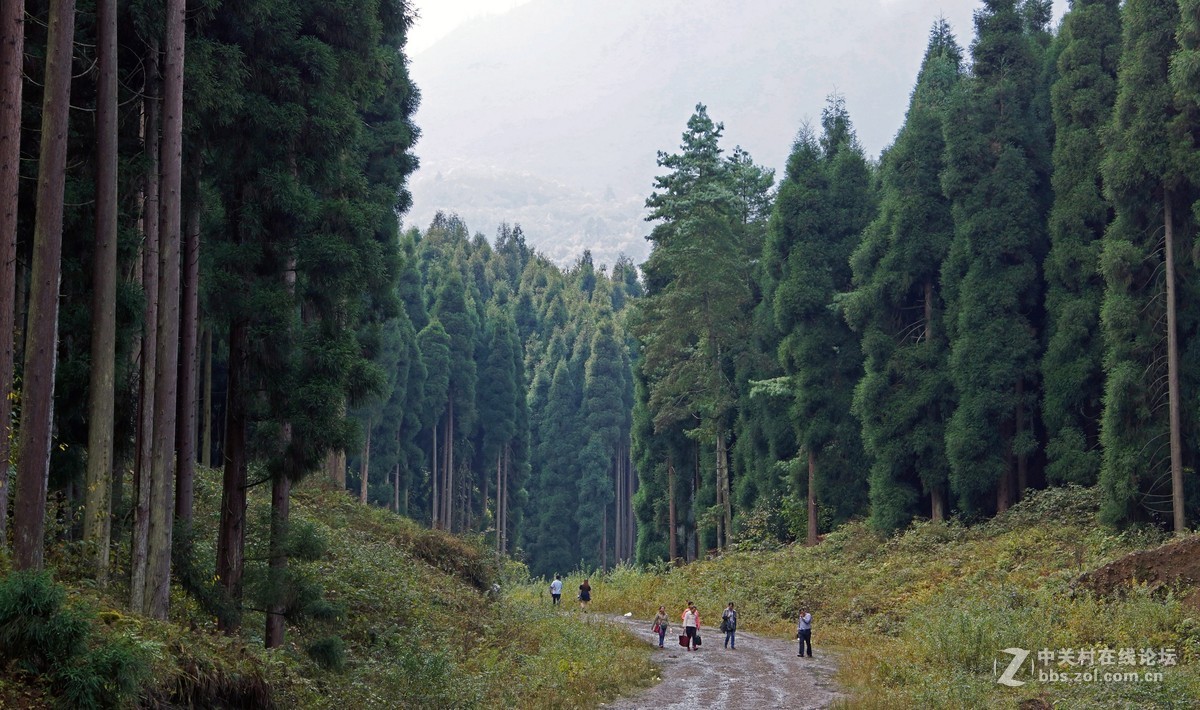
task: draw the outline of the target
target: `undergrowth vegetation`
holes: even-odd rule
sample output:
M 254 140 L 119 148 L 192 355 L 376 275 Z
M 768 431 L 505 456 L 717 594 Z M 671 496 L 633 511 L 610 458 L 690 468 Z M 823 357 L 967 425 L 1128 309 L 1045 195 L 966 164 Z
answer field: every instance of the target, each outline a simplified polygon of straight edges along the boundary
M 284 589 L 271 589 L 266 579 L 266 549 L 247 547 L 247 608 L 242 611 L 240 633 L 227 637 L 216 630 L 217 614 L 227 612 L 212 591 L 213 550 L 220 493 L 218 472 L 203 471 L 197 482 L 195 527 L 183 546 L 190 558 L 186 579 L 172 590 L 171 620 L 163 623 L 123 613 L 127 584 L 121 581 L 128 551 L 117 551 L 113 582 L 103 590 L 85 582 L 70 543 L 51 552 L 50 576 L 11 575 L 0 559 L 0 707 L 108 708 L 133 706 L 332 708 L 401 707 L 410 708 L 589 707 L 654 679 L 647 646 L 608 626 L 516 602 L 490 592 L 492 582 L 526 578 L 523 565 L 508 562 L 502 569 L 480 540 L 433 531 L 381 509 L 362 506 L 349 496 L 311 481 L 294 490 L 292 517 L 294 559 Z M 262 649 L 263 594 L 284 593 L 289 609 L 287 644 L 269 651 Z M 251 489 L 251 540 L 265 539 L 270 490 Z
M 1078 575 L 1132 551 L 1156 545 L 1164 539 L 1157 531 L 1112 532 L 1095 523 L 1098 496 L 1094 489 L 1066 488 L 1038 492 L 1003 515 L 981 525 L 922 522 L 895 537 L 885 539 L 860 522 L 842 526 L 813 548 L 796 545 L 776 551 L 743 551 L 682 567 L 640 571 L 627 567 L 590 575 L 593 610 L 651 618 L 660 603 L 677 615 L 688 599 L 698 604 L 704 626 L 715 626 L 727 601 L 738 604 L 740 629 L 791 638 L 799 608 L 805 605 L 814 615 L 814 644 L 818 653 L 833 646 L 839 656 L 839 677 L 855 708 L 973 708 L 1033 702 L 1032 707 L 1191 707 L 1200 694 L 1200 613 L 1185 589 L 1151 591 L 1143 585 L 1132 585 L 1118 598 L 1099 597 L 1076 584 Z M 1037 662 L 1039 650 L 1174 649 L 1178 665 L 1165 667 L 1136 665 L 1086 666 Z M 1037 671 L 1162 671 L 1162 681 L 1040 681 L 1027 662 L 1013 678 L 1025 683 L 1015 688 L 996 683 L 1012 658 L 1004 648 L 1028 648 Z M 514 594 L 530 604 L 548 604 L 547 584 L 539 579 Z M 585 572 L 563 577 L 569 600 Z

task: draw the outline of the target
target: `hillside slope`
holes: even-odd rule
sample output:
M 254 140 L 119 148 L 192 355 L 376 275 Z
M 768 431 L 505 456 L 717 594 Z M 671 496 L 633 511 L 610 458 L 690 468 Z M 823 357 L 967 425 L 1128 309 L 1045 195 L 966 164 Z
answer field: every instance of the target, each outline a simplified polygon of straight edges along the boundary
M 293 500 L 295 547 L 312 553 L 312 561 L 295 563 L 291 598 L 296 611 L 289 620 L 286 646 L 269 652 L 261 649 L 262 614 L 251 609 L 245 614 L 240 635 L 227 638 L 216 631 L 214 616 L 180 588 L 173 589 L 170 624 L 124 615 L 120 601 L 127 593 L 117 582 L 104 593 L 83 584 L 75 563 L 78 551 L 69 547 L 52 550 L 50 569 L 68 593 L 64 611 L 81 616 L 91 630 L 88 649 L 111 648 L 118 637 L 129 651 L 131 677 L 138 681 L 134 693 L 121 703 L 96 702 L 93 707 L 123 705 L 133 697 L 140 706 L 335 708 L 461 708 L 589 706 L 653 679 L 648 650 L 619 631 L 493 598 L 486 591 L 499 577 L 492 554 L 475 541 L 429 530 L 387 511 L 362 506 L 348 495 L 312 482 L 297 487 Z M 66 698 L 53 670 L 31 667 L 26 658 L 5 659 L 0 648 L 0 707 L 84 706 Z M 198 578 L 211 568 L 219 488 L 217 471 L 204 471 L 197 487 L 197 545 L 193 557 Z M 269 489 L 261 485 L 251 491 L 246 607 L 259 606 L 254 597 L 266 580 L 263 565 Z M 0 563 L 0 640 L 13 627 L 4 623 L 7 562 Z

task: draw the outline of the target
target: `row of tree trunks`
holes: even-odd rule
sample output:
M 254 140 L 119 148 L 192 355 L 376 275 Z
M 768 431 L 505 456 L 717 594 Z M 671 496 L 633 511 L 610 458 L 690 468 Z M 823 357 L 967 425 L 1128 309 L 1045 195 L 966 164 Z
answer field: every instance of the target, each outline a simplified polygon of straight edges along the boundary
M 18 295 L 16 280 L 21 109 L 24 45 L 24 0 L 5 0 L 0 11 L 0 551 L 7 550 L 7 527 L 9 464 L 12 431 L 11 427 L 12 399 L 16 346 L 14 336 Z
M 61 274 L 61 252 L 70 91 L 75 13 L 75 0 L 52 0 L 49 11 L 46 66 L 39 158 L 29 318 L 22 387 L 22 423 L 19 440 L 21 454 L 17 468 L 17 494 L 14 517 L 14 563 L 18 570 L 40 570 L 43 566 L 43 541 L 49 466 L 57 344 L 58 299 Z

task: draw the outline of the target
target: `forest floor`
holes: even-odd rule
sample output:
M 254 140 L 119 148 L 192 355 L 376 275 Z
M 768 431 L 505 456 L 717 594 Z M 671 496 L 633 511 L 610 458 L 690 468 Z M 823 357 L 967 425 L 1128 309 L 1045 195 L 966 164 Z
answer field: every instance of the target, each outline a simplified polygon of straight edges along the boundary
M 663 649 L 651 657 L 661 668 L 661 682 L 632 696 L 617 700 L 603 707 L 633 710 L 639 708 L 723 708 L 729 710 L 757 710 L 761 708 L 825 708 L 844 698 L 833 679 L 837 669 L 837 654 L 816 646 L 812 658 L 798 658 L 796 642 L 737 631 L 737 650 L 723 648 L 724 634 L 718 630 L 701 631 L 705 644 L 697 651 L 690 652 L 678 644 L 678 626 L 672 626 Z M 650 630 L 651 620 L 606 615 L 601 617 L 607 622 L 625 627 L 637 637 L 656 648 L 658 636 Z

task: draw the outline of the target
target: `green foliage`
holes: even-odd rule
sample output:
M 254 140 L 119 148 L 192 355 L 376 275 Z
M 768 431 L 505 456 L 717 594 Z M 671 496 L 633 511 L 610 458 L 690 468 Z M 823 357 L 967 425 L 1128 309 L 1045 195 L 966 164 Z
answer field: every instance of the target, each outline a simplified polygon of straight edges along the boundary
M 317 665 L 326 670 L 341 672 L 345 667 L 345 644 L 339 636 L 331 636 L 313 641 L 305 647 L 305 652 Z
M 0 581 L 0 666 L 15 660 L 29 673 L 44 675 L 59 704 L 66 708 L 120 708 L 132 703 L 152 677 L 145 647 L 135 637 L 126 635 L 100 636 L 94 632 L 92 623 L 83 609 L 77 606 L 64 606 L 66 591 L 54 583 L 46 573 L 16 572 Z

